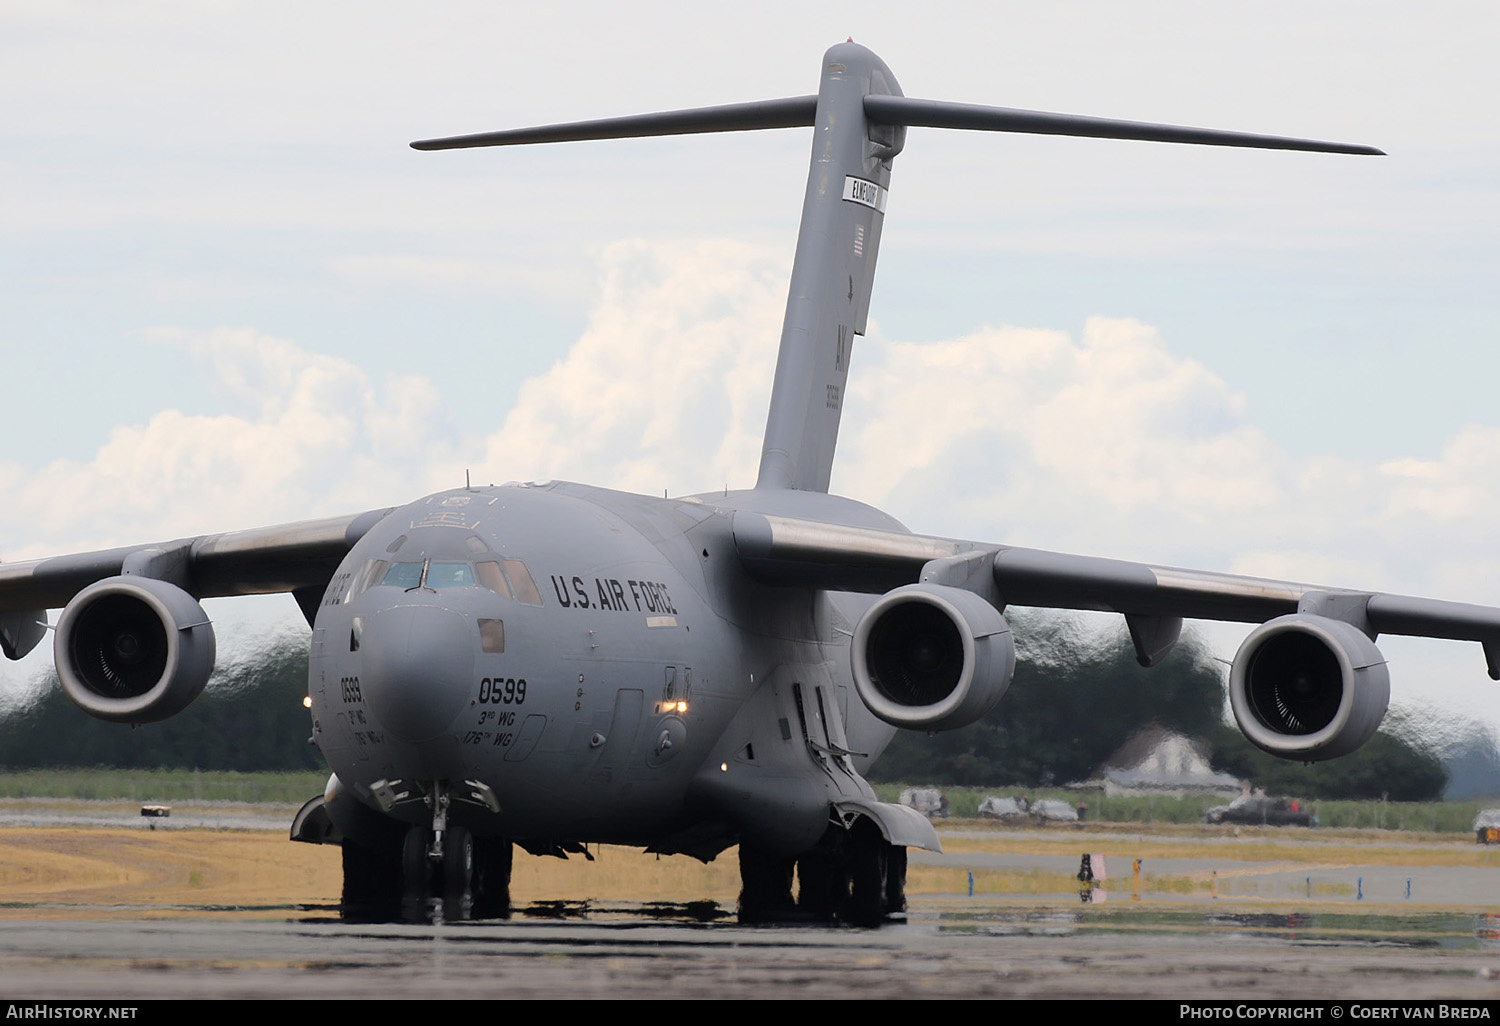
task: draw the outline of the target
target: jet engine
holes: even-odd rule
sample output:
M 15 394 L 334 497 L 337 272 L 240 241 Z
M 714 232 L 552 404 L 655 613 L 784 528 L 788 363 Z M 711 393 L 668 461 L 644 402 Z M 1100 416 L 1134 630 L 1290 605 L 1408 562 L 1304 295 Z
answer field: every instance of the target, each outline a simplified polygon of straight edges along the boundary
M 1238 726 L 1251 742 L 1268 753 L 1287 759 L 1318 761 L 1350 754 L 1370 739 L 1381 722 L 1389 702 L 1389 676 L 1385 660 L 1371 639 L 1350 624 L 1316 615 L 1290 614 L 1265 622 L 1245 639 L 1234 659 L 1230 675 L 1230 701 Z
M 135 576 L 119 576 L 99 581 L 80 592 L 62 611 L 54 641 L 55 661 L 62 687 L 69 698 L 89 715 L 109 721 L 135 723 L 154 722 L 177 714 L 202 692 L 215 662 L 215 639 L 210 621 L 197 601 L 182 589 L 165 581 Z
M 885 594 L 863 615 L 855 629 L 851 649 L 853 677 L 861 699 L 876 716 L 898 727 L 931 730 L 955 729 L 977 721 L 997 703 L 1009 685 L 1015 666 L 1015 648 L 1010 630 L 1002 614 L 980 596 L 961 589 L 924 583 L 905 586 Z

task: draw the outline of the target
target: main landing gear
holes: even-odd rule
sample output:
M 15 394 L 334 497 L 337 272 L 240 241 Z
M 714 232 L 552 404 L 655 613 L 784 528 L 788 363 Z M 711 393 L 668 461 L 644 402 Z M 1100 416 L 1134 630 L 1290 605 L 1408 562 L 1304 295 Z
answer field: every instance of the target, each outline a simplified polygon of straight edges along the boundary
M 892 914 L 905 911 L 906 848 L 889 844 L 874 823 L 861 817 L 848 829 L 832 825 L 817 847 L 794 858 L 776 855 L 750 841 L 742 841 L 739 854 L 742 883 L 740 914 L 741 922 L 765 922 L 813 920 L 863 926 L 876 926 Z M 798 887 L 793 899 L 794 874 Z

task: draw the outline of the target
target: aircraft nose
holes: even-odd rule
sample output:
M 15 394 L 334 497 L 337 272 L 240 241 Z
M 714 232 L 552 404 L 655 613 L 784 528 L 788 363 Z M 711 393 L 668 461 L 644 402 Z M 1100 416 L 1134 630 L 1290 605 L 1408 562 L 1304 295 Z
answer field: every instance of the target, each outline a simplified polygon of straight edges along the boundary
M 462 710 L 471 690 L 474 659 L 473 627 L 463 615 L 437 606 L 412 605 L 381 610 L 366 618 L 361 641 L 361 683 L 364 699 L 384 730 L 407 742 L 427 741 L 444 733 Z

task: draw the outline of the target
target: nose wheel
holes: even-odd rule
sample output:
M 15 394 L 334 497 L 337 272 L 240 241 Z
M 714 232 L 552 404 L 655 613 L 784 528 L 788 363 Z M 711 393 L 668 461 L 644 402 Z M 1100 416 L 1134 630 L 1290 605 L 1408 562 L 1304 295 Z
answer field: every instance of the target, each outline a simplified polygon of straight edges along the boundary
M 419 802 L 432 810 L 430 822 L 420 822 L 398 829 L 343 842 L 345 877 L 343 895 L 346 912 L 381 919 L 394 916 L 410 922 L 508 917 L 513 846 L 508 836 L 476 835 L 467 824 L 449 821 L 450 798 L 482 807 L 484 811 L 471 814 L 470 821 L 484 823 L 501 810 L 488 787 L 479 782 L 465 780 L 463 789 L 451 792 L 447 782 L 433 782 L 418 792 L 399 781 L 383 781 L 374 790 L 384 811 L 390 812 Z
M 402 852 L 403 886 L 408 896 L 419 898 L 460 893 L 471 887 L 474 881 L 475 841 L 468 829 L 460 825 L 451 826 L 440 838 L 432 829 L 423 825 L 414 825 L 406 832 Z

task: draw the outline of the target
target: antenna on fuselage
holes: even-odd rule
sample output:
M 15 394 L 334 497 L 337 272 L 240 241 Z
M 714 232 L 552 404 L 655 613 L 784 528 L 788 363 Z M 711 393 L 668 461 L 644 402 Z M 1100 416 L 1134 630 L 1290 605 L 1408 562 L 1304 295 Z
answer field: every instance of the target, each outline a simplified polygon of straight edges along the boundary
M 842 409 L 853 337 L 864 334 L 893 158 L 903 150 L 907 127 L 929 127 L 1354 154 L 1381 155 L 1377 148 L 1340 143 L 909 98 L 903 95 L 892 73 L 874 52 L 850 41 L 828 49 L 817 95 L 604 119 L 416 141 L 412 148 L 431 150 L 813 126 L 816 131 L 756 488 L 827 492 Z

